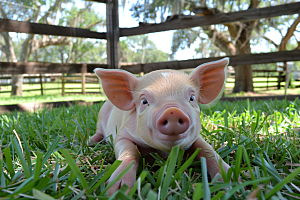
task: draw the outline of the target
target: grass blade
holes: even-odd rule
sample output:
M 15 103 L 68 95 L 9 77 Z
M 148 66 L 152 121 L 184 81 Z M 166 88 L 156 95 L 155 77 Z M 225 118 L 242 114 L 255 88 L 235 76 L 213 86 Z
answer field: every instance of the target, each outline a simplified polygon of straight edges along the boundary
M 128 196 L 132 197 L 135 192 L 136 192 L 138 185 L 138 181 L 136 181 L 130 192 L 129 191 Z M 148 173 L 145 171 L 143 171 L 140 175 L 138 179 L 140 179 L 140 182 L 143 182 Z
M 3 170 L 3 157 L 1 147 L 0 148 L 0 181 L 1 179 L 3 175 L 2 176 Z M 1 183 L 0 185 L 1 187 Z
M 158 198 L 158 194 L 152 190 L 150 188 L 150 190 L 147 196 L 147 200 L 157 200 Z
M 224 200 L 226 200 L 230 198 L 233 194 L 239 190 L 240 190 L 246 186 L 251 185 L 257 185 L 257 183 L 262 182 L 269 180 L 273 179 L 271 178 L 273 177 L 265 177 L 265 178 L 253 180 L 241 183 L 236 186 L 231 188 L 225 195 L 223 199 Z
M 28 166 L 30 173 L 31 175 L 32 173 L 32 166 L 31 159 L 31 155 L 27 142 L 28 142 L 24 134 L 22 134 L 23 139 L 24 143 L 22 144 L 24 144 L 25 154 Z
M 176 147 L 173 147 L 169 156 L 168 159 L 169 160 L 167 169 L 165 178 L 163 184 L 161 192 L 161 197 L 162 199 L 166 199 L 168 190 L 171 180 L 176 164 L 176 163 L 178 156 L 179 150 L 179 146 L 174 146 Z
M 37 199 L 42 200 L 55 200 L 54 198 L 36 189 L 33 189 L 32 192 L 33 192 L 33 196 Z
M 202 188 L 203 184 L 201 183 L 197 183 L 195 184 L 195 188 L 192 198 L 192 200 L 200 200 L 203 196 L 203 188 L 202 190 L 203 186 Z
M 43 154 L 38 151 L 37 152 L 37 157 L 35 166 L 34 171 L 34 180 L 38 180 L 39 178 L 42 166 L 42 158 Z
M 236 158 L 235 167 L 235 180 L 238 181 L 239 176 L 239 172 L 241 164 L 243 152 L 243 148 L 245 147 L 242 146 L 238 146 L 237 154 Z
M 109 169 L 107 171 L 99 181 L 91 188 L 90 192 L 94 191 L 97 188 L 109 178 L 112 174 L 118 167 L 121 163 L 123 161 L 117 160 L 109 167 Z
M 25 159 L 21 149 L 18 142 L 15 138 L 13 138 L 12 143 L 14 147 L 15 151 L 16 149 L 16 154 L 17 154 L 19 158 L 24 171 L 25 176 L 27 179 L 31 177 L 31 173 L 28 167 Z
M 7 168 L 8 173 L 9 171 L 10 177 L 14 177 L 15 173 L 14 168 L 13 162 L 14 163 L 12 160 L 12 156 L 10 152 L 10 146 L 8 146 L 8 147 L 4 149 L 4 154 L 6 162 Z
M 206 158 L 202 157 L 201 158 L 201 172 L 202 176 L 203 192 L 203 200 L 208 200 L 212 199 L 210 197 L 210 190 L 208 182 L 207 169 Z
M 79 180 L 83 188 L 84 189 L 88 189 L 88 185 L 82 173 L 78 167 L 77 166 L 75 162 L 72 157 L 66 149 L 60 149 L 60 151 L 66 160 L 70 167 L 72 171 L 76 176 Z
M 181 177 L 182 173 L 189 167 L 194 160 L 198 153 L 199 153 L 200 149 L 196 149 L 196 150 L 191 156 L 180 168 L 176 173 L 170 183 L 171 184 L 177 179 L 180 177 Z
M 300 174 L 300 167 L 295 170 L 295 171 L 290 174 L 284 179 L 276 185 L 275 186 L 271 191 L 266 194 L 265 198 L 268 199 L 272 197 L 272 196 L 278 192 L 279 192 L 279 190 L 287 184 L 291 182 L 290 181 L 298 175 Z
M 157 190 L 162 184 L 164 177 L 165 172 L 167 168 L 167 165 L 163 165 L 165 166 L 160 167 L 158 176 L 155 187 L 156 187 Z
M 247 152 L 245 148 L 243 148 L 244 152 L 244 157 L 248 166 L 249 172 L 250 172 L 251 180 L 255 180 L 255 178 L 251 165 L 249 157 Z M 254 184 L 254 188 L 257 188 L 257 185 L 255 181 Z
M 108 189 L 115 183 L 123 177 L 124 177 L 127 172 L 132 169 L 134 165 L 134 161 L 132 161 L 129 165 L 125 167 L 125 169 L 114 178 L 107 186 L 104 191 L 102 191 L 101 195 L 105 194 Z
M 216 200 L 221 199 L 222 195 L 223 197 L 225 193 L 225 191 L 219 191 L 216 195 L 211 198 L 211 200 Z
M 50 148 L 47 152 L 43 159 L 42 166 L 45 166 L 43 165 L 47 162 L 48 158 L 52 155 L 50 154 L 53 154 L 58 145 L 60 141 L 61 137 L 58 135 L 53 142 Z

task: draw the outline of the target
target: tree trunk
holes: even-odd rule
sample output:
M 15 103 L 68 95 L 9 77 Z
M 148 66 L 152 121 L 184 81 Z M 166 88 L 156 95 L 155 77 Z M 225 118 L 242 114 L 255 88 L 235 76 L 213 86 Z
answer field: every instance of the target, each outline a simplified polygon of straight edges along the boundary
M 19 74 L 15 74 L 17 75 L 12 75 L 12 79 L 11 86 L 12 84 L 11 96 L 21 96 L 22 94 L 22 89 L 23 79 L 23 75 Z
M 235 84 L 233 89 L 233 93 L 238 93 L 243 91 L 246 92 L 253 92 L 253 83 L 252 66 L 250 65 L 246 65 L 244 66 L 236 66 L 235 69 Z M 243 30 L 239 30 L 237 35 L 236 36 L 236 47 L 237 55 L 250 54 L 251 54 L 250 40 L 253 24 L 255 22 L 245 22 L 241 24 L 240 24 L 239 28 Z
M 242 91 L 246 91 L 245 92 L 249 91 L 253 91 L 253 87 L 252 72 L 252 67 L 251 65 L 248 65 L 244 66 L 236 66 L 235 69 L 235 83 L 233 91 L 233 93 L 238 93 Z
M 235 47 L 236 45 L 236 55 L 251 54 L 251 48 L 250 43 L 251 35 L 253 31 L 253 28 L 256 22 L 257 21 L 248 21 L 244 22 L 239 22 L 227 24 L 223 24 L 227 26 L 230 33 L 232 39 L 236 42 Z M 236 66 L 235 69 L 235 83 L 233 91 L 233 93 L 238 93 L 243 91 L 245 92 L 249 92 L 247 91 L 253 92 L 253 82 L 252 67 L 251 65 L 247 65 L 245 66 Z M 262 1 L 258 0 L 251 0 L 250 5 L 248 9 L 258 8 L 259 3 Z
M 208 36 L 216 46 L 228 55 L 232 55 L 251 54 L 250 42 L 249 41 L 251 32 L 247 32 L 252 29 L 251 28 L 253 24 L 245 22 L 244 24 L 238 23 L 226 24 L 230 33 L 232 40 L 229 40 L 227 36 L 226 36 L 221 32 L 216 30 L 211 26 L 203 27 L 203 29 Z M 235 67 L 235 85 L 233 91 L 234 93 L 238 93 L 242 91 L 253 91 L 252 69 L 251 64 L 247 66 L 241 66 Z M 235 39 L 235 45 L 232 43 L 233 39 Z
M 17 62 L 17 60 L 13 46 L 13 43 L 11 38 L 8 32 L 3 32 L 1 33 L 5 41 L 6 46 L 5 48 L 7 60 L 9 62 Z M 12 75 L 11 84 L 12 87 L 11 92 L 11 96 L 18 95 L 16 96 L 21 96 L 22 94 L 22 88 L 23 76 L 21 75 Z

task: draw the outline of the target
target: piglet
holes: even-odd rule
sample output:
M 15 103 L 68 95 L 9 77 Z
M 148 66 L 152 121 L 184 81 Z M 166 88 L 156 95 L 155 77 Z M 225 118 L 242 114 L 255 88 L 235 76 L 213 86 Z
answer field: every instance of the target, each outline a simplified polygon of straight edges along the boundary
M 139 152 L 143 157 L 150 153 L 158 153 L 161 157 L 166 157 L 173 147 L 178 145 L 182 149 L 188 151 L 190 155 L 198 148 L 201 149 L 196 158 L 198 161 L 202 157 L 206 158 L 208 172 L 212 178 L 218 173 L 220 173 L 218 162 L 219 157 L 213 149 L 200 135 L 201 124 L 199 103 L 202 108 L 209 108 L 218 102 L 221 97 L 224 90 L 227 76 L 227 66 L 229 62 L 229 58 L 225 58 L 220 60 L 203 64 L 199 66 L 189 75 L 183 72 L 174 70 L 159 70 L 149 73 L 142 77 L 138 78 L 126 71 L 115 69 L 105 69 L 97 68 L 94 71 L 101 81 L 104 92 L 108 99 L 103 105 L 99 112 L 97 125 L 96 134 L 91 137 L 92 142 L 97 143 L 105 137 L 112 135 L 116 159 L 123 161 L 110 178 L 109 182 L 113 180 L 121 171 L 133 161 L 134 166 L 122 179 L 118 181 L 107 191 L 110 196 L 124 184 L 132 188 L 135 182 L 137 169 L 140 157 Z M 226 173 L 229 168 L 228 164 L 222 161 Z

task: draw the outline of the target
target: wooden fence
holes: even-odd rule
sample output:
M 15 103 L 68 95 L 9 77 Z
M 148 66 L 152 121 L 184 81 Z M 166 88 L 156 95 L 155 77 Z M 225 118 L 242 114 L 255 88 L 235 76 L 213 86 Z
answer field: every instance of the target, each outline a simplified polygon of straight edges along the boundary
M 98 79 L 94 73 L 82 72 L 84 73 L 71 73 L 67 74 L 63 73 L 45 74 L 34 74 L 30 75 L 26 74 L 24 75 L 23 88 L 24 86 L 23 92 L 31 93 L 34 95 L 55 94 L 59 94 L 63 95 L 72 93 L 73 94 L 89 94 L 98 93 L 98 94 L 102 92 Z M 253 70 L 253 75 L 254 91 L 261 90 L 279 89 L 285 85 L 285 75 L 282 71 L 272 70 L 264 70 Z M 2 75 L 0 78 L 0 94 L 9 94 L 5 96 L 7 96 L 11 93 L 10 88 L 11 90 L 11 75 Z M 229 86 L 234 84 L 234 70 L 228 70 L 228 77 L 226 89 L 228 91 L 232 90 L 232 86 Z M 298 79 L 296 87 L 300 87 L 300 82 Z M 258 80 L 262 78 L 265 80 Z
M 181 18 L 156 24 L 140 23 L 138 27 L 124 28 L 119 28 L 118 4 L 118 0 L 92 0 L 101 3 L 106 3 L 106 25 L 107 32 L 97 32 L 86 29 L 59 26 L 4 19 L 0 19 L 0 31 L 9 32 L 63 36 L 87 38 L 107 39 L 107 64 L 66 64 L 44 63 L 0 63 L 0 75 L 9 74 L 45 74 L 43 75 L 34 75 L 40 77 L 39 82 L 41 94 L 48 90 L 44 86 L 47 82 L 44 83 L 42 77 L 50 73 L 59 73 L 66 74 L 79 73 L 78 80 L 73 77 L 67 76 L 60 76 L 61 84 L 61 93 L 64 94 L 68 90 L 67 85 L 71 82 L 81 83 L 81 93 L 87 93 L 89 88 L 85 85 L 89 82 L 87 73 L 92 73 L 92 70 L 97 67 L 110 68 L 120 68 L 136 74 L 142 72 L 146 73 L 158 69 L 183 69 L 194 68 L 203 63 L 216 60 L 221 58 L 212 58 L 165 62 L 157 63 L 146 63 L 120 66 L 119 59 L 119 37 L 129 36 L 156 32 L 189 28 L 208 25 L 229 23 L 239 21 L 248 21 L 285 15 L 299 14 L 300 2 L 291 3 L 268 7 L 264 8 L 250 9 L 242 11 L 225 13 L 217 13 L 211 16 L 185 16 Z M 300 61 L 300 50 L 286 51 L 268 53 L 230 56 L 230 66 L 238 66 L 293 61 Z M 278 76 L 277 87 L 281 87 L 282 79 L 282 74 Z M 271 82 L 267 81 L 267 90 Z M 0 87 L 9 87 L 7 84 Z M 254 88 L 255 86 L 255 74 L 254 77 Z M 271 71 L 267 77 L 270 77 Z M 8 92 L 3 90 L 3 93 Z
M 82 94 L 101 93 L 101 89 L 99 83 L 99 81 L 95 74 L 91 73 L 78 73 L 74 74 L 34 74 L 30 75 L 26 74 L 24 75 L 23 84 L 23 93 L 31 93 L 33 97 L 35 95 L 60 94 L 64 96 L 65 94 L 72 93 Z M 0 95 L 7 94 L 11 94 L 11 75 L 2 76 L 0 78 Z
M 266 69 L 260 69 L 254 70 L 256 69 L 252 70 L 253 74 L 253 86 L 255 91 L 262 90 L 269 90 L 280 89 L 285 86 L 286 82 L 286 73 L 285 71 L 281 71 Z M 235 84 L 234 83 L 234 75 L 234 71 L 229 71 L 227 83 Z M 293 79 L 293 86 L 298 87 L 300 87 L 300 79 Z M 293 71 L 291 71 L 290 76 L 293 77 Z M 290 84 L 289 82 L 289 86 L 291 86 Z

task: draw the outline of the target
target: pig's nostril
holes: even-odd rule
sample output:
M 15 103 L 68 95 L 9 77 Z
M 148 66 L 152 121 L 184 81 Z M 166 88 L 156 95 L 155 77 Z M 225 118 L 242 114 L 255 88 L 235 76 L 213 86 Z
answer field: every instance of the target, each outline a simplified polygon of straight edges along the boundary
M 169 122 L 166 120 L 165 120 L 161 123 L 164 125 L 165 125 Z
M 185 122 L 181 119 L 179 119 L 178 122 L 179 124 L 183 124 Z

